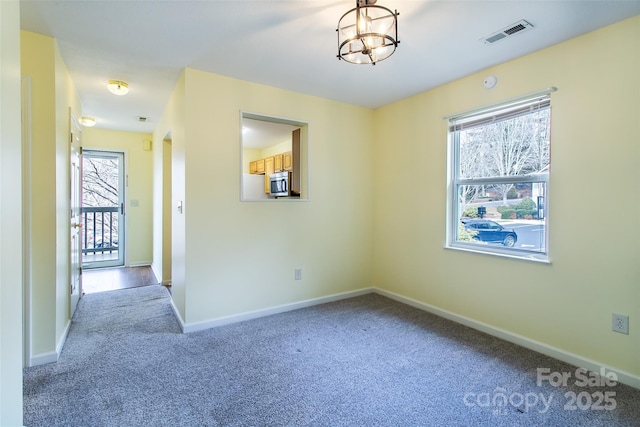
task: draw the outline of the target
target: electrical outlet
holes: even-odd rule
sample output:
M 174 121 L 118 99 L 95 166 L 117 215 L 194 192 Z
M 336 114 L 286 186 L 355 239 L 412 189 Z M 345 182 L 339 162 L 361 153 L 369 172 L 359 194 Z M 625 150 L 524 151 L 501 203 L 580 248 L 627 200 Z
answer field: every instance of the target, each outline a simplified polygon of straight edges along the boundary
M 612 316 L 612 331 L 617 332 L 624 334 L 629 334 L 629 316 L 621 315 L 613 313 Z
M 295 280 L 302 280 L 302 269 L 295 269 Z

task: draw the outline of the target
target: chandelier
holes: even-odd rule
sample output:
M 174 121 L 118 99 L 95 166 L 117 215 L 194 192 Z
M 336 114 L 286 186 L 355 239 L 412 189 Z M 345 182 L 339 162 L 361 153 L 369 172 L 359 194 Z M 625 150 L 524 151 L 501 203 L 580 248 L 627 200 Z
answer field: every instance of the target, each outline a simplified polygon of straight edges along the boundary
M 393 54 L 399 42 L 397 32 L 397 17 L 399 13 L 382 6 L 374 5 L 377 0 L 356 0 L 356 7 L 345 13 L 339 20 L 337 29 L 338 37 L 338 59 L 357 64 L 374 64 L 387 58 Z

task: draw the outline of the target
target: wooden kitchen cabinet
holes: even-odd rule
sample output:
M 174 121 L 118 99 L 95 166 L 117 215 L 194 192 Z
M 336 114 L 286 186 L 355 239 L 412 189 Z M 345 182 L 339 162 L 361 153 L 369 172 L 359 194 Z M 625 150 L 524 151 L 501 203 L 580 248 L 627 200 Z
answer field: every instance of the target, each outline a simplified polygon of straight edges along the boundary
M 274 172 L 281 172 L 284 170 L 283 167 L 283 156 L 282 154 L 278 154 L 273 156 L 274 162 Z
M 265 178 L 266 180 L 271 173 L 286 171 L 293 171 L 292 151 L 282 153 L 263 159 L 256 160 L 249 163 L 249 174 L 265 174 Z
M 282 154 L 282 170 L 287 171 L 293 171 L 292 153 L 291 151 Z
M 265 173 L 265 159 L 261 159 L 256 161 L 256 174 L 261 174 Z
M 265 193 L 269 194 L 270 192 L 270 175 L 275 172 L 274 163 L 274 156 L 264 159 L 265 186 Z

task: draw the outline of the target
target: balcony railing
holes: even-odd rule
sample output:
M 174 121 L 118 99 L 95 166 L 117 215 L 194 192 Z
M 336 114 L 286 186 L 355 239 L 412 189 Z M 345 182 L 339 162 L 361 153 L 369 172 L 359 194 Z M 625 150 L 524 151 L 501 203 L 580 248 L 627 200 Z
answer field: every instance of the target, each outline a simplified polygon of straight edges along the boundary
M 90 254 L 101 254 L 118 252 L 118 207 L 82 207 L 82 222 L 83 226 L 82 237 L 82 250 L 83 256 Z

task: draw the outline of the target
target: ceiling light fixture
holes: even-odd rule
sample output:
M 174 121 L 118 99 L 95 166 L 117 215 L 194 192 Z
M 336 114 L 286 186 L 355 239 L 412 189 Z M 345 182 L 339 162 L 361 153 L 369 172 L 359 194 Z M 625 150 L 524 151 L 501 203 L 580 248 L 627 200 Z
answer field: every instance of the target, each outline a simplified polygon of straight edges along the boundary
M 338 34 L 338 59 L 357 64 L 374 64 L 389 57 L 394 53 L 399 42 L 397 31 L 397 17 L 399 13 L 382 6 L 375 6 L 376 0 L 356 0 L 356 7 L 345 13 L 340 19 L 336 30 Z
M 128 85 L 126 82 L 115 80 L 109 80 L 108 83 L 107 87 L 110 92 L 116 95 L 121 96 L 125 95 L 127 94 L 129 90 Z
M 81 117 L 80 122 L 83 126 L 87 127 L 91 127 L 95 126 L 96 122 L 95 118 L 86 116 L 82 116 L 84 117 Z

